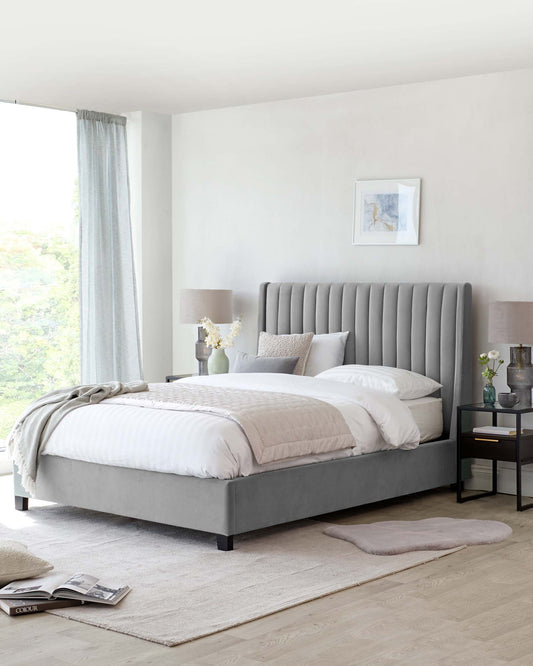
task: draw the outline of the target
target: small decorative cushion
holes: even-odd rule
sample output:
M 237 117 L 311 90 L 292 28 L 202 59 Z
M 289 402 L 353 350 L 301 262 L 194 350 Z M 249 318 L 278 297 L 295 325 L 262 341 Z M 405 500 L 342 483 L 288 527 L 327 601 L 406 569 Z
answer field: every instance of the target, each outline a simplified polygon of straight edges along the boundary
M 289 334 L 275 335 L 260 331 L 258 349 L 258 357 L 291 357 L 298 356 L 299 359 L 294 371 L 294 375 L 303 375 L 312 341 L 314 333 L 296 334 Z
M 442 385 L 430 378 L 409 370 L 384 366 L 350 365 L 344 365 L 324 371 L 318 375 L 321 379 L 330 380 L 353 384 L 359 387 L 396 395 L 400 400 L 408 400 L 420 398 L 430 395 L 442 387 Z
M 53 565 L 42 559 L 30 553 L 25 545 L 14 541 L 0 541 L 0 586 L 3 586 L 15 580 L 35 577 L 45 573 L 53 569 Z
M 350 332 L 336 332 L 325 334 L 315 334 L 313 338 L 305 370 L 305 375 L 311 376 L 315 376 L 324 371 L 343 364 L 346 344 Z
M 295 368 L 299 360 L 299 356 L 289 357 L 268 357 L 254 356 L 241 352 L 237 352 L 232 370 L 235 373 L 276 373 L 293 374 Z

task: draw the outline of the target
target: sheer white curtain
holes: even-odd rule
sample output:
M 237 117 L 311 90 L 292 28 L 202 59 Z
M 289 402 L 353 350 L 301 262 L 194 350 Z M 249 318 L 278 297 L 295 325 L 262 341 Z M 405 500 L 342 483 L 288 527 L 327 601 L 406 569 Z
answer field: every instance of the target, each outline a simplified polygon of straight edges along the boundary
M 80 293 L 81 315 L 81 383 L 99 383 L 113 380 L 128 381 L 142 378 L 135 279 L 132 250 L 125 117 L 81 110 L 77 114 L 78 137 L 80 231 Z

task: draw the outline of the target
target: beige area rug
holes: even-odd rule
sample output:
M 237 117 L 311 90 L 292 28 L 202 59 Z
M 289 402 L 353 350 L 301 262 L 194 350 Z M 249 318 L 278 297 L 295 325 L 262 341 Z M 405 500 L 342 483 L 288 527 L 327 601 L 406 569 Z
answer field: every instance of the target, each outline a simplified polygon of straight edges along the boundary
M 269 529 L 236 538 L 234 552 L 221 552 L 216 550 L 214 537 L 206 534 L 88 511 L 51 505 L 32 508 L 24 513 L 3 509 L 0 515 L 0 539 L 12 539 L 26 543 L 35 554 L 55 564 L 56 571 L 65 573 L 84 572 L 131 585 L 133 591 L 115 608 L 93 605 L 56 610 L 53 614 L 166 645 L 172 646 L 214 633 L 329 594 L 367 582 L 434 560 L 457 550 L 416 552 L 387 557 L 366 554 L 349 543 L 323 535 L 326 524 L 309 520 Z

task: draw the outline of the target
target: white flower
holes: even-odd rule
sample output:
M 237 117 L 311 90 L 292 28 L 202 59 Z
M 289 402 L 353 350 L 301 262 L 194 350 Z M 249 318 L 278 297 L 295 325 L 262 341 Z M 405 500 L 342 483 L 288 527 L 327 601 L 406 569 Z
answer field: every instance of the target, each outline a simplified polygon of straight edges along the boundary
M 496 360 L 500 358 L 500 352 L 496 350 L 492 350 L 488 352 L 488 358 L 491 360 Z
M 238 336 L 241 330 L 242 325 L 241 318 L 239 317 L 231 323 L 229 334 L 223 338 L 220 345 L 222 348 L 233 347 L 234 345 L 234 338 Z
M 242 324 L 241 319 L 240 317 L 231 323 L 229 334 L 222 338 L 220 327 L 212 322 L 209 318 L 203 318 L 200 323 L 206 332 L 207 335 L 204 341 L 207 346 L 216 349 L 224 349 L 233 346 L 235 337 L 237 337 L 240 332 Z
M 222 339 L 219 327 L 212 322 L 209 318 L 203 318 L 200 322 L 205 331 L 206 331 L 207 335 L 204 341 L 207 346 L 214 348 L 220 348 Z
M 487 353 L 481 353 L 479 357 L 480 359 L 484 359 L 488 357 Z

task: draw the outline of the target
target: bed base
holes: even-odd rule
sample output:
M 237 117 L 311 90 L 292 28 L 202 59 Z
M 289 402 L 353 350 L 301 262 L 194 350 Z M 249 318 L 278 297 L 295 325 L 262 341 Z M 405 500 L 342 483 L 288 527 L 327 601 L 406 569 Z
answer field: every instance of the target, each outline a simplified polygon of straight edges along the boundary
M 233 536 L 229 536 L 218 534 L 216 534 L 216 541 L 218 550 L 223 551 L 229 551 L 233 550 Z M 29 498 L 17 495 L 14 496 L 15 504 L 15 509 L 18 511 L 25 511 L 29 510 Z
M 219 550 L 228 551 L 233 549 L 233 537 L 246 532 L 449 485 L 455 481 L 455 440 L 446 439 L 424 444 L 411 451 L 395 450 L 305 465 L 228 480 L 207 479 L 94 464 L 53 456 L 41 456 L 37 478 L 35 498 L 67 505 L 213 533 Z M 15 505 L 18 510 L 27 510 L 29 494 L 21 487 L 20 478 L 15 468 Z

